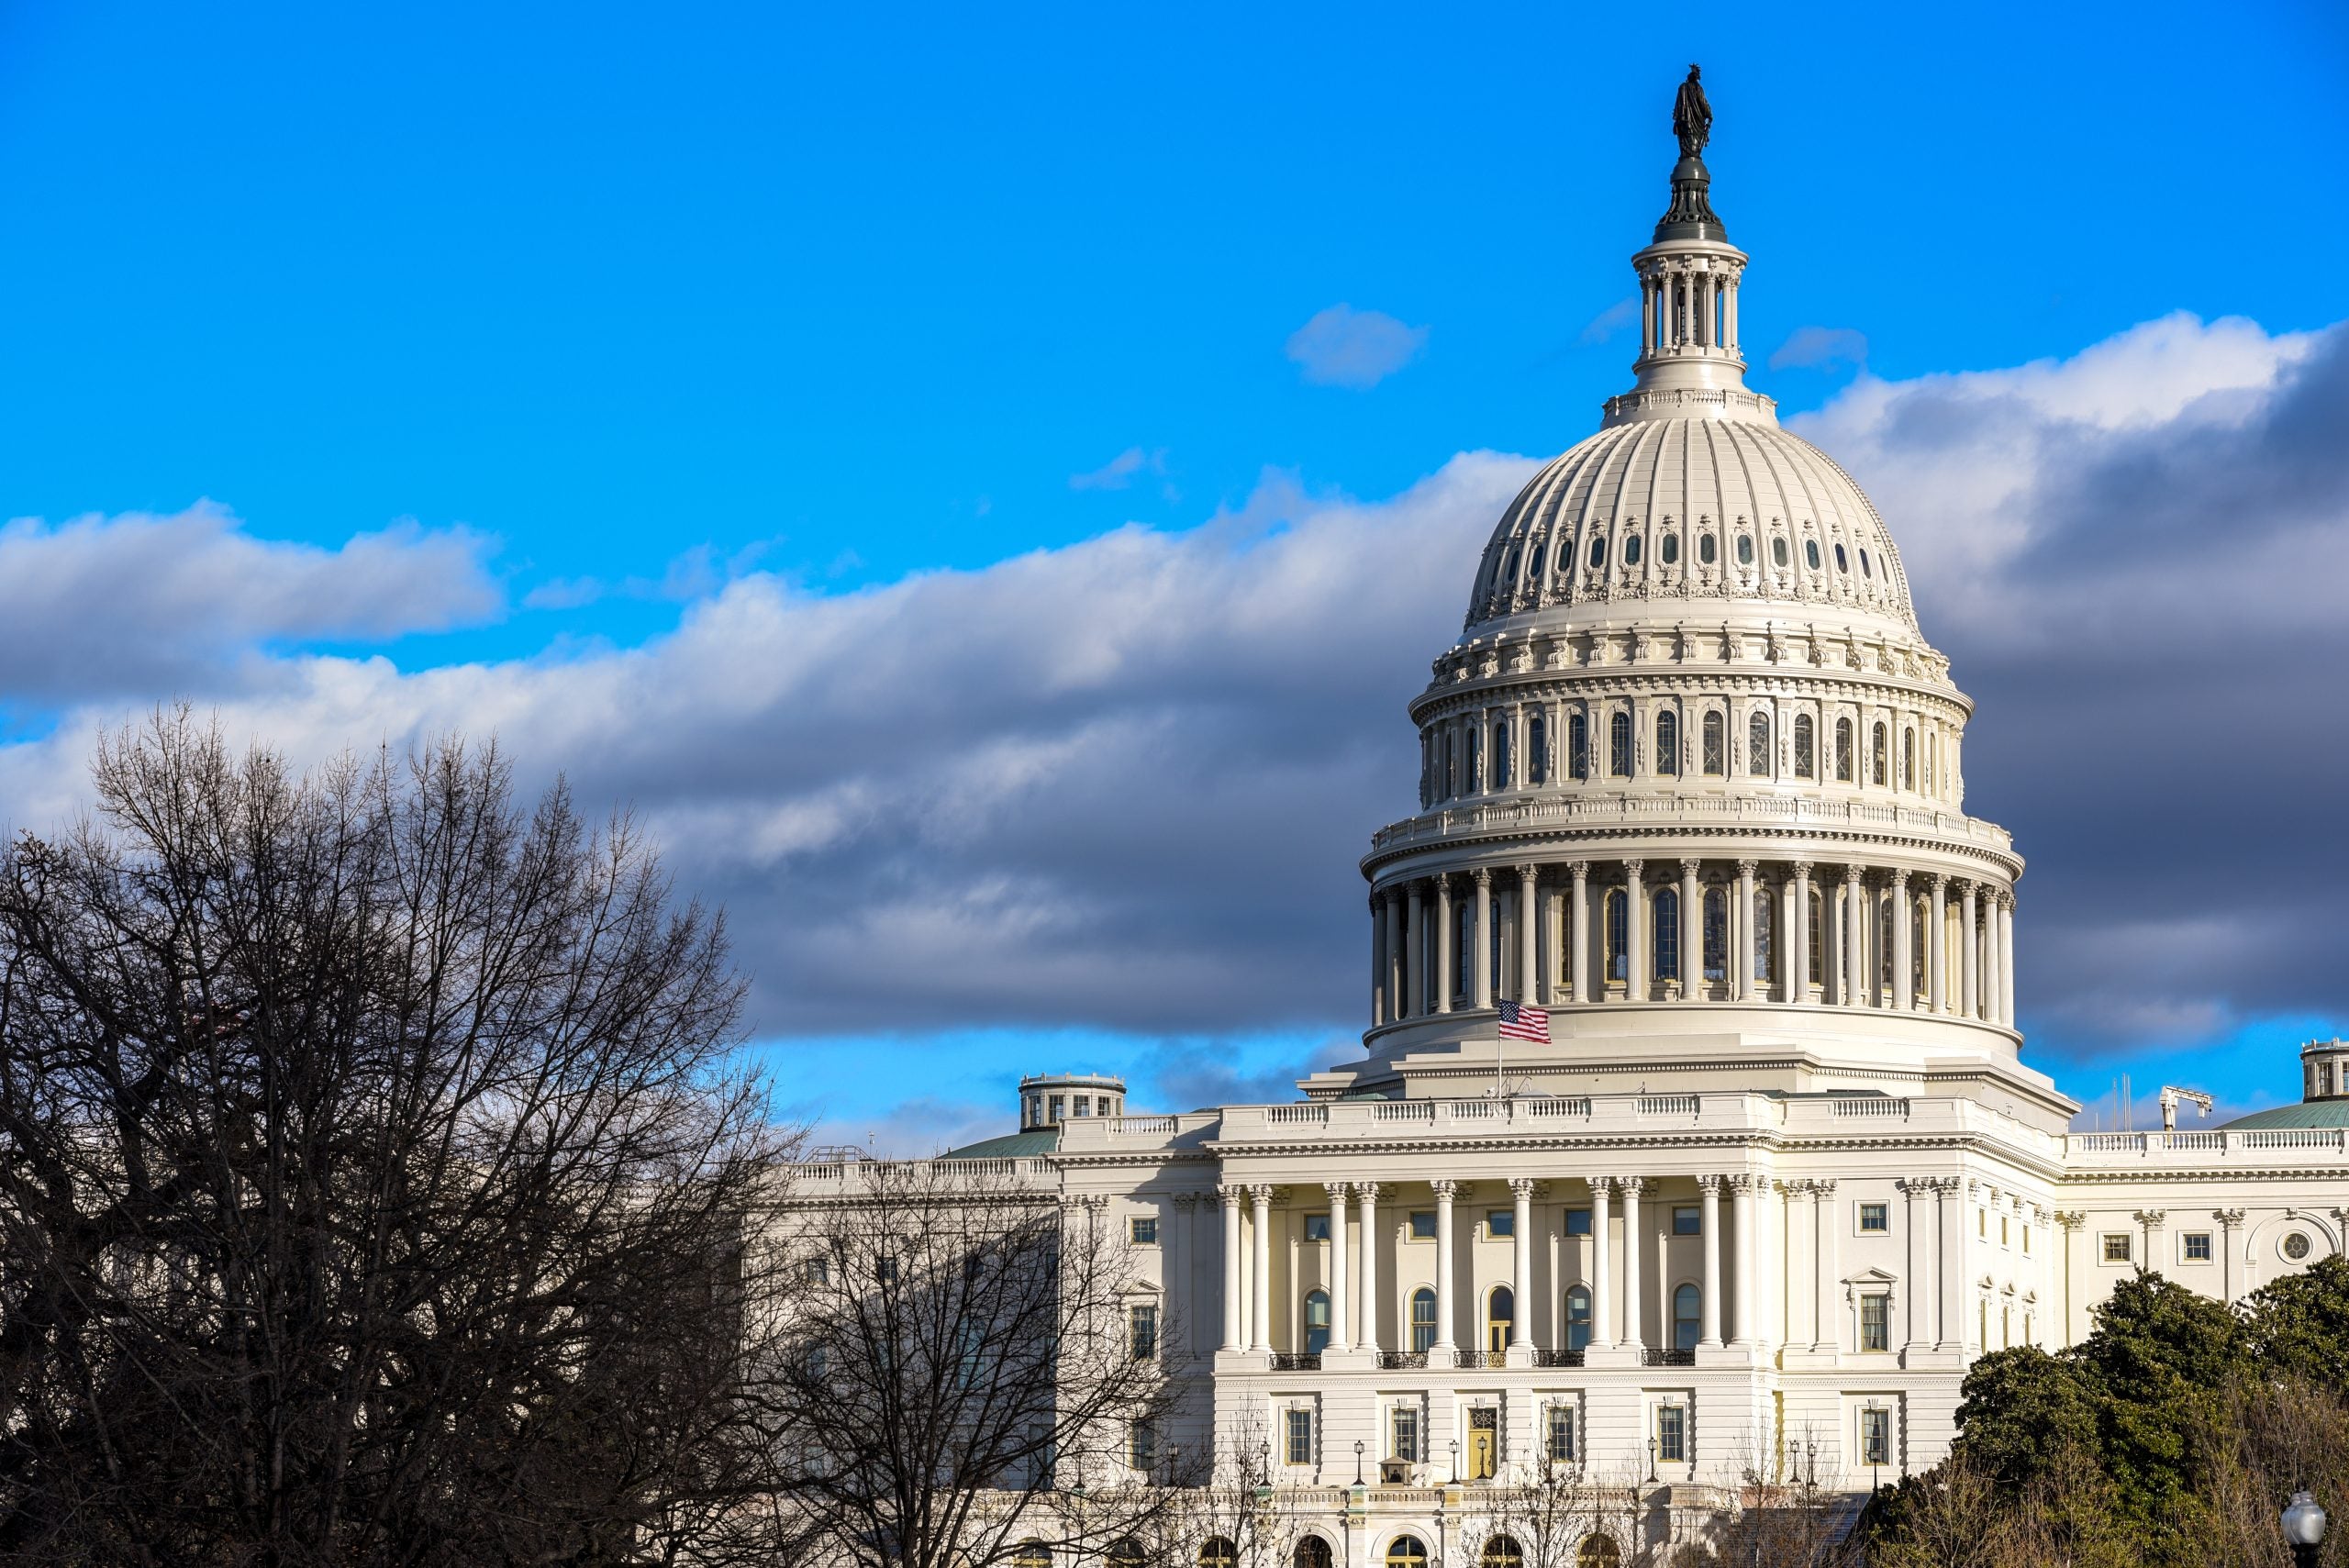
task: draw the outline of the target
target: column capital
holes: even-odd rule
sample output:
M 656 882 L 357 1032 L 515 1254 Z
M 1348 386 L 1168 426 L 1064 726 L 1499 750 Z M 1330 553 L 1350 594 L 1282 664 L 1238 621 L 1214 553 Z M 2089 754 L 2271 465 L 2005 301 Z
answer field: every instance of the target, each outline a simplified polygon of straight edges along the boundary
M 1605 1175 L 1594 1175 L 1586 1178 L 1594 1197 L 1603 1199 L 1611 1195 L 1616 1184 L 1616 1178 Z
M 2221 1226 L 2231 1229 L 2243 1224 L 2247 1211 L 2242 1208 L 2213 1210 L 2213 1218 Z
M 1644 862 L 1642 859 L 1631 858 L 1621 862 L 1627 880 L 1635 883 L 1641 879 Z
M 1430 878 L 1439 902 L 1449 903 L 1451 896 L 1451 877 L 1449 873 L 1438 873 Z
M 2004 911 L 2011 912 L 2016 906 L 2016 895 L 2012 891 L 2001 889 L 1996 895 L 1998 906 Z
M 1543 1194 L 1543 1184 L 1534 1178 L 1518 1177 L 1509 1179 L 1508 1184 L 1514 1197 L 1521 1200 L 1530 1201 Z
M 1695 876 L 1700 873 L 1703 862 L 1701 859 L 1694 858 L 1684 858 L 1678 861 L 1679 867 L 1684 876 Z
M 1760 863 L 1758 860 L 1748 858 L 1742 858 L 1735 862 L 1736 866 L 1741 878 L 1751 879 L 1756 874 Z
M 1715 1173 L 1704 1173 L 1698 1175 L 1696 1179 L 1702 1192 L 1709 1194 L 1717 1194 L 1725 1179 L 1722 1174 Z
M 1933 873 L 1931 878 L 1931 885 L 1935 892 L 1945 892 L 1953 879 L 1945 873 Z
M 1170 1200 L 1176 1209 L 1185 1212 L 1194 1211 L 1204 1199 L 1205 1195 L 1188 1192 L 1171 1195 Z
M 1353 1195 L 1357 1200 L 1377 1204 L 1391 1195 L 1392 1189 L 1388 1184 L 1377 1182 L 1358 1182 L 1352 1184 Z
M 1432 1179 L 1429 1184 L 1434 1195 L 1439 1200 L 1450 1201 L 1457 1195 L 1463 1184 L 1459 1180 L 1448 1178 Z
M 1492 878 L 1492 870 L 1488 867 L 1480 866 L 1474 869 L 1472 875 L 1475 885 L 1480 890 L 1489 887 Z
M 1330 1181 L 1321 1184 L 1326 1194 L 1333 1204 L 1341 1204 L 1347 1200 L 1353 1184 L 1344 1181 Z
M 1822 1200 L 1832 1195 L 1837 1186 L 1837 1180 L 1832 1178 L 1812 1180 L 1809 1184 L 1815 1195 Z
M 2084 1211 L 2069 1211 L 2058 1210 L 2054 1212 L 2054 1218 L 2058 1225 L 2068 1230 L 2077 1229 L 2084 1226 L 2087 1218 Z
M 1579 881 L 1587 879 L 1591 863 L 1584 859 L 1566 862 L 1569 873 L 1574 879 Z
M 1790 871 L 1798 883 L 1808 884 L 1813 866 L 1811 862 L 1805 860 L 1793 860 L 1787 862 Z
M 1539 866 L 1531 862 L 1521 862 L 1514 868 L 1522 880 L 1531 881 L 1537 880 L 1539 873 Z
M 1649 1179 L 1640 1176 L 1620 1176 L 1614 1179 L 1619 1189 L 1627 1198 L 1635 1198 L 1650 1185 Z
M 1248 1197 L 1248 1188 L 1244 1184 L 1233 1183 L 1218 1184 L 1216 1190 L 1218 1198 L 1224 1207 L 1238 1207 L 1244 1204 Z
M 1843 864 L 1841 868 L 1842 874 L 1842 883 L 1847 887 L 1854 884 L 1864 882 L 1867 875 L 1867 870 L 1863 864 L 1856 862 Z
M 1895 867 L 1888 870 L 1886 874 L 1890 887 L 1897 892 L 1905 892 L 1911 873 L 1907 869 L 1902 867 Z
M 2166 1213 L 2165 1209 L 2142 1209 L 2134 1212 L 2133 1217 L 2139 1223 L 2149 1226 L 2159 1226 L 2165 1223 Z
M 1247 1188 L 1251 1200 L 1258 1207 L 1269 1207 L 1280 1190 L 1271 1184 L 1251 1184 Z

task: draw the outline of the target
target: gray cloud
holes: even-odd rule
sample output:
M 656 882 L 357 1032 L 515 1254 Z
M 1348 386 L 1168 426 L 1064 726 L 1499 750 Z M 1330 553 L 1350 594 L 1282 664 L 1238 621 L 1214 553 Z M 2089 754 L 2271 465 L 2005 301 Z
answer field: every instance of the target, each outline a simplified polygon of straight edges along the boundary
M 336 550 L 253 538 L 228 510 L 207 502 L 174 515 L 87 516 L 55 524 L 19 518 L 0 528 L 0 688 L 11 700 L 43 705 L 169 691 L 213 691 L 226 681 L 250 677 L 254 650 L 272 643 L 348 638 L 376 639 L 481 621 L 500 612 L 503 594 L 484 568 L 492 541 L 463 529 L 427 530 L 410 523 L 355 537 Z

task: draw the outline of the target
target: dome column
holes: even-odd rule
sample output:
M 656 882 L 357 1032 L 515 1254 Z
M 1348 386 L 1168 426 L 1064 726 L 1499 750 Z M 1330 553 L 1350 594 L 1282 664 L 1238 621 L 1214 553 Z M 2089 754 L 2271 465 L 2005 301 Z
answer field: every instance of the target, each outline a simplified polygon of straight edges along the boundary
M 1493 1001 L 1493 920 L 1492 873 L 1488 868 L 1479 867 L 1472 873 L 1475 891 L 1472 966 L 1473 986 L 1470 1002 L 1475 1009 L 1490 1008 Z
M 1386 916 L 1384 969 L 1386 1003 L 1391 1020 L 1404 1017 L 1404 929 L 1405 907 L 1401 892 L 1390 887 L 1386 894 Z
M 1756 928 L 1755 883 L 1756 861 L 1742 860 L 1737 862 L 1739 876 L 1739 905 L 1737 939 L 1735 942 L 1735 995 L 1747 1002 L 1758 999 L 1758 933 Z
M 1538 1004 L 1539 926 L 1542 908 L 1538 868 L 1531 863 L 1519 866 L 1520 886 L 1517 918 L 1519 942 L 1517 999 L 1529 1004 Z
M 1998 903 L 1998 942 L 2001 995 L 2001 1020 L 2010 1029 L 2016 1026 L 2013 964 L 2013 914 L 2016 897 L 2010 890 L 2000 893 Z
M 1793 878 L 1790 891 L 1791 918 L 1785 924 L 1791 937 L 1786 967 L 1788 976 L 1787 1001 L 1799 1005 L 1809 1001 L 1809 862 L 1798 861 L 1792 863 Z
M 1935 873 L 1931 882 L 1926 952 L 1928 994 L 1931 1012 L 1939 1015 L 1948 1012 L 1948 986 L 1945 973 L 1947 940 L 1946 929 L 1946 898 L 1949 877 Z
M 1592 1206 L 1592 1286 L 1593 1297 L 1592 1346 L 1612 1348 L 1617 1342 L 1614 1330 L 1611 1269 L 1610 1206 L 1614 1179 L 1601 1175 L 1589 1178 Z
M 1353 1340 L 1350 1329 L 1349 1264 L 1347 1242 L 1349 1183 L 1331 1182 L 1323 1184 L 1330 1207 L 1329 1291 L 1330 1301 L 1330 1350 L 1342 1351 L 1352 1350 Z
M 1980 937 L 1977 915 L 1977 884 L 1970 880 L 1961 884 L 1962 939 L 1960 945 L 1961 975 L 1955 1016 L 1967 1018 L 1976 1018 L 1979 1006 L 1979 957 Z
M 1912 930 L 1912 906 L 1908 893 L 1908 872 L 1897 869 L 1890 873 L 1890 895 L 1893 901 L 1893 928 L 1894 942 L 1893 963 L 1894 984 L 1893 1004 L 1897 1009 L 1905 1012 L 1913 1011 L 1916 1004 L 1913 979 L 1914 934 Z
M 1452 1010 L 1454 972 L 1453 951 L 1454 926 L 1449 874 L 1440 874 L 1434 879 L 1436 891 L 1435 943 L 1435 973 L 1432 978 L 1433 1013 L 1447 1016 Z
M 1998 962 L 1999 953 L 1996 935 L 1998 891 L 1986 885 L 1983 891 L 1981 919 L 1982 968 L 1981 973 L 1981 1015 L 1987 1022 L 2003 1023 Z
M 1844 913 L 1843 973 L 1842 1002 L 1848 1006 L 1866 1006 L 1868 991 L 1865 982 L 1865 873 L 1857 864 L 1844 867 L 1840 898 Z
M 1618 1179 L 1624 1197 L 1623 1229 L 1623 1273 L 1624 1316 L 1622 1343 L 1634 1350 L 1643 1349 L 1643 1325 L 1642 1269 L 1644 1240 L 1641 1225 L 1641 1196 L 1646 1180 L 1634 1176 Z
M 1453 1359 L 1456 1347 L 1453 1335 L 1456 1304 L 1453 1289 L 1453 1201 L 1460 1183 L 1448 1179 L 1439 1179 L 1431 1183 L 1436 1204 L 1437 1248 L 1435 1288 L 1437 1298 L 1436 1337 L 1431 1346 L 1431 1356 L 1448 1364 Z
M 1420 1017 L 1426 1014 L 1426 967 L 1428 962 L 1423 884 L 1415 880 L 1409 886 L 1408 897 L 1408 944 L 1405 957 L 1406 1003 L 1408 1017 Z
M 1591 1000 L 1589 967 L 1590 962 L 1588 876 L 1588 862 L 1577 861 L 1570 863 L 1573 884 L 1572 929 L 1566 936 L 1571 953 L 1570 970 L 1573 1001 L 1580 1005 Z
M 1271 1349 L 1270 1208 L 1274 1189 L 1269 1184 L 1250 1185 L 1249 1190 L 1252 1210 L 1252 1271 L 1251 1349 L 1257 1353 L 1269 1353 Z
M 1633 859 L 1622 862 L 1625 878 L 1626 913 L 1626 973 L 1625 1000 L 1634 1002 L 1647 1000 L 1648 921 L 1642 881 L 1643 861 Z
M 1372 1024 L 1376 1027 L 1392 1021 L 1389 983 L 1389 961 L 1388 899 L 1383 891 L 1375 895 L 1371 901 L 1372 929 Z

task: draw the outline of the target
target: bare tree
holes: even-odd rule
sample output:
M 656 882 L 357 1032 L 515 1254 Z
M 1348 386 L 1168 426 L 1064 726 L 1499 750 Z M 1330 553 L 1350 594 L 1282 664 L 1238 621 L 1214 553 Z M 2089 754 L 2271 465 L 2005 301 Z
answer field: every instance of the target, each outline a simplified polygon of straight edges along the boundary
M 746 1354 L 776 1281 L 744 1229 L 781 1148 L 760 1084 L 734 1065 L 740 994 L 718 919 L 672 903 L 653 860 L 625 820 L 591 833 L 559 787 L 520 811 L 500 757 L 451 743 L 298 777 L 265 751 L 238 758 L 183 711 L 106 743 L 95 762 L 95 812 L 58 838 L 21 837 L 0 856 L 0 1560 L 50 1563 L 417 1564 L 637 1562 L 724 1551 L 774 1486 Z
M 1641 1490 L 1635 1476 L 1595 1476 L 1583 1465 L 1553 1458 L 1545 1447 L 1539 1460 L 1524 1466 L 1516 1480 L 1478 1489 L 1472 1495 L 1475 1507 L 1464 1524 L 1461 1536 L 1462 1554 L 1467 1562 L 1481 1563 L 1491 1547 L 1501 1546 L 1495 1555 L 1529 1568 L 1575 1568 L 1583 1543 L 1594 1535 L 1605 1535 L 1628 1549 L 1637 1543 Z
M 1028 1185 L 1008 1162 L 943 1161 L 846 1166 L 830 1195 L 811 1179 L 797 1183 L 777 1223 L 807 1276 L 794 1307 L 795 1351 L 777 1374 L 786 1406 L 794 1499 L 829 1562 L 887 1568 L 976 1568 L 1016 1560 L 1024 1541 L 1041 1540 L 1084 1553 L 1146 1554 L 1176 1508 L 1176 1457 L 1158 1439 L 1173 1392 L 1159 1354 L 1167 1336 L 1157 1297 L 1139 1290 L 1125 1251 L 1092 1205 L 1064 1204 L 1048 1184 Z

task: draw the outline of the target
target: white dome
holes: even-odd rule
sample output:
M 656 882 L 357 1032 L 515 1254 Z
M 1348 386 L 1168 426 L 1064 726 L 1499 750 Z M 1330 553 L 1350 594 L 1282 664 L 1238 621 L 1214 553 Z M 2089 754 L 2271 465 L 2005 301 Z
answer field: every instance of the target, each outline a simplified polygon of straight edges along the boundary
M 1850 476 L 1816 447 L 1763 417 L 1654 417 L 1651 414 L 1606 428 L 1544 466 L 1505 512 L 1484 553 L 1467 620 L 1469 628 L 1523 614 L 1555 621 L 1554 607 L 1640 601 L 1767 601 L 1815 617 L 1823 608 L 1841 621 L 1878 616 L 1913 635 L 1917 629 L 1903 568 L 1877 512 Z

